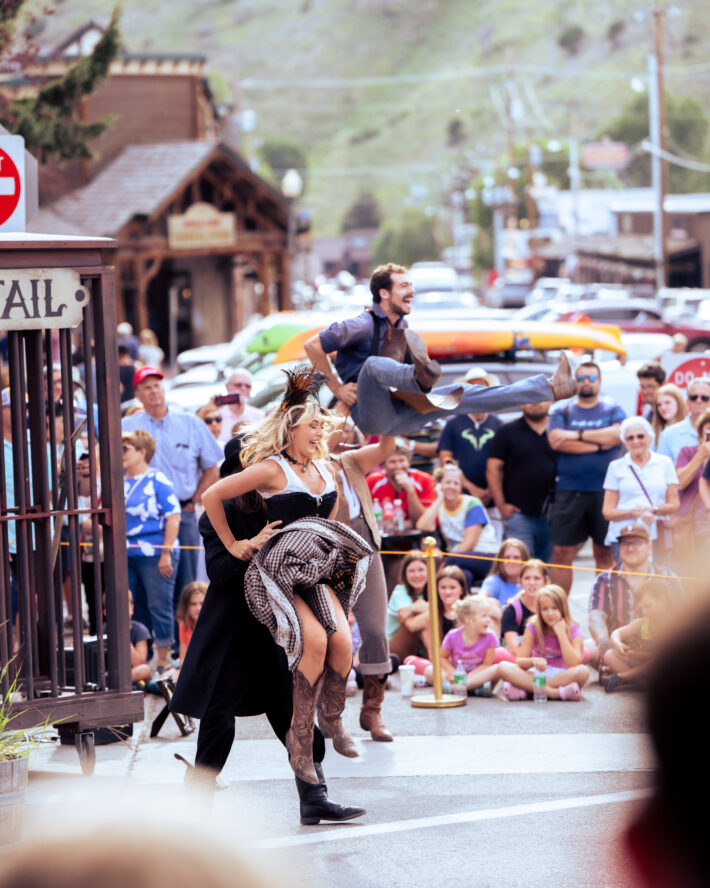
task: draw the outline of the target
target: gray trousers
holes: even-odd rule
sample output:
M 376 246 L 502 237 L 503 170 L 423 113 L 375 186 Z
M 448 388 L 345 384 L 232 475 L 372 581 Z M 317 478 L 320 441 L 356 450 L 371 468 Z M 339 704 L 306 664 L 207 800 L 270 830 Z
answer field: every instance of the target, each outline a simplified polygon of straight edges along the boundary
M 364 675 L 380 675 L 387 674 L 392 670 L 386 631 L 388 597 L 382 561 L 369 528 L 363 516 L 350 520 L 350 527 L 360 535 L 375 551 L 366 576 L 365 588 L 358 598 L 353 608 L 362 641 L 359 651 L 359 670 Z
M 414 367 L 385 357 L 370 357 L 365 362 L 357 379 L 357 401 L 351 411 L 352 418 L 364 433 L 380 435 L 405 435 L 419 432 L 424 424 L 456 414 L 493 413 L 514 409 L 526 403 L 535 403 L 555 399 L 546 375 L 539 374 L 506 386 L 481 386 L 464 383 L 440 386 L 433 389 L 433 394 L 445 395 L 463 387 L 463 399 L 454 410 L 437 409 L 423 415 L 405 403 L 391 397 L 391 388 L 413 393 L 422 393 L 414 378 Z

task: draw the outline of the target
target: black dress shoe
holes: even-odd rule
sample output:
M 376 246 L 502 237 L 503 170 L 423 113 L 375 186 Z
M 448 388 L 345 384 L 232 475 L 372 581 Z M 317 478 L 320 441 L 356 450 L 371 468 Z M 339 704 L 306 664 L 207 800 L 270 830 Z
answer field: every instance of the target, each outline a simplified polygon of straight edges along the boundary
M 300 803 L 300 821 L 302 825 L 317 825 L 321 820 L 337 822 L 342 822 L 354 819 L 362 816 L 366 813 L 365 809 L 357 807 L 340 805 L 330 800 L 327 795 L 327 788 L 324 782 L 314 785 L 295 777 Z

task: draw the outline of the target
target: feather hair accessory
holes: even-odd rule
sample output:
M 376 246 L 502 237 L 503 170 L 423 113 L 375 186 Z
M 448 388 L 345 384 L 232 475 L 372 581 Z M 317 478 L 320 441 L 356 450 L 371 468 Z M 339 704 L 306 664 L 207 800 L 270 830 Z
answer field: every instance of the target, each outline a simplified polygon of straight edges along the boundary
M 295 406 L 301 406 L 305 404 L 310 396 L 318 402 L 318 394 L 322 385 L 327 381 L 327 377 L 310 366 L 304 364 L 291 371 L 283 370 L 287 378 L 286 389 L 280 407 L 280 411 L 285 411 Z

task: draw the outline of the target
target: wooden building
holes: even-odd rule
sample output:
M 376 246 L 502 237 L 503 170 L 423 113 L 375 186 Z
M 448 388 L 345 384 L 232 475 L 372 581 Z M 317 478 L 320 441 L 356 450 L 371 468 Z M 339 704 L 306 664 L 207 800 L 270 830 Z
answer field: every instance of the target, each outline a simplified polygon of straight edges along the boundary
M 36 231 L 104 235 L 116 238 L 118 317 L 130 321 L 136 329 L 153 328 L 164 348 L 169 344 L 172 323 L 177 325 L 177 350 L 228 339 L 255 310 L 263 314 L 290 307 L 288 252 L 288 206 L 282 195 L 253 173 L 247 164 L 226 145 L 212 141 L 188 141 L 129 146 L 86 186 L 64 196 L 39 213 L 30 227 Z
M 229 339 L 252 313 L 290 307 L 289 205 L 281 193 L 255 174 L 234 149 L 220 140 L 220 122 L 205 75 L 206 58 L 194 55 L 124 54 L 111 65 L 109 75 L 76 110 L 87 123 L 111 116 L 114 123 L 91 145 L 95 159 L 39 166 L 40 212 L 29 228 L 37 232 L 112 236 L 118 240 L 117 265 L 118 316 L 138 329 L 153 328 L 166 352 Z M 71 63 L 92 50 L 102 33 L 102 26 L 90 21 L 52 49 L 42 52 L 17 81 L 5 76 L 1 88 L 20 96 L 63 74 Z

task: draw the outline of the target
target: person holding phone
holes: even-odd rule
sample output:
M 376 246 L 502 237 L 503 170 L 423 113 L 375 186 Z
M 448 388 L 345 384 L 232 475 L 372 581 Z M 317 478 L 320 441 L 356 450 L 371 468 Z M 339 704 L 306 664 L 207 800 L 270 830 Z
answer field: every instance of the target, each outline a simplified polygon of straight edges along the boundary
M 706 409 L 699 417 L 697 429 L 697 444 L 682 447 L 676 461 L 680 507 L 676 515 L 673 528 L 674 548 L 676 559 L 689 567 L 694 564 L 695 555 L 702 551 L 701 541 L 706 523 L 706 507 L 701 497 L 700 486 L 702 477 L 710 456 L 710 409 Z
M 263 419 L 265 415 L 263 411 L 248 404 L 253 382 L 250 372 L 244 368 L 238 368 L 231 373 L 226 382 L 227 396 L 217 396 L 214 403 L 218 406 L 222 421 L 220 433 L 218 440 L 223 446 L 233 437 L 233 429 L 236 424 L 243 423 L 256 423 Z

